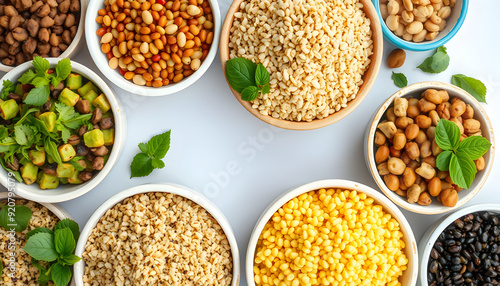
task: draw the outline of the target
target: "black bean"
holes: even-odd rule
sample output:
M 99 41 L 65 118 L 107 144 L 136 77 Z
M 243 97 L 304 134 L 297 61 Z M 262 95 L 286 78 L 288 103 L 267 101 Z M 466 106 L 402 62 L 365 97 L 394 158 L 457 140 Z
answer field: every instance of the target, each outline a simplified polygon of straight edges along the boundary
M 438 262 L 435 260 L 434 260 L 430 263 L 429 268 L 430 273 L 435 273 L 433 274 L 437 273 L 438 269 Z
M 438 259 L 439 255 L 439 252 L 434 248 L 432 248 L 431 253 L 432 254 L 430 254 L 433 259 Z

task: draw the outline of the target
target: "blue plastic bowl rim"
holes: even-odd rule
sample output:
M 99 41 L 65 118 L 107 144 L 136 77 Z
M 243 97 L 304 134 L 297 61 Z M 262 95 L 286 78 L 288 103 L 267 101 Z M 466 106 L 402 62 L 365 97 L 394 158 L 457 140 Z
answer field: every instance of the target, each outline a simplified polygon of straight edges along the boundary
M 374 6 L 376 10 L 380 20 L 384 36 L 386 40 L 399 47 L 407 50 L 418 51 L 425 51 L 437 48 L 443 45 L 449 41 L 459 31 L 465 20 L 467 13 L 469 4 L 469 0 L 462 0 L 462 9 L 459 17 L 455 25 L 451 31 L 441 39 L 437 41 L 429 43 L 414 43 L 406 41 L 396 36 L 393 32 L 389 30 L 381 16 L 379 4 L 379 0 L 372 0 Z

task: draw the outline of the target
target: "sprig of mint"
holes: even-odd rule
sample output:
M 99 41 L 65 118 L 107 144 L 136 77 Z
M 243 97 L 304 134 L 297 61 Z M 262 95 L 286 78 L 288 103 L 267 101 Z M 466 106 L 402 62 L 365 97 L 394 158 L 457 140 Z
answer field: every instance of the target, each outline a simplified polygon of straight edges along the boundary
M 446 47 L 442 46 L 438 48 L 437 49 L 437 50 L 432 56 L 425 59 L 423 63 L 416 68 L 418 68 L 427 73 L 440 73 L 444 71 L 448 68 L 450 60 Z
M 394 82 L 394 83 L 397 87 L 402 88 L 408 85 L 408 81 L 406 77 L 403 73 L 398 73 L 392 72 L 392 78 Z
M 17 232 L 24 231 L 27 227 L 31 218 L 32 214 L 31 209 L 25 206 L 17 205 L 12 207 L 6 206 L 2 207 L 0 211 L 0 226 L 7 230 L 11 230 L 12 228 Z
M 241 98 L 246 101 L 253 101 L 258 97 L 259 93 L 266 94 L 270 93 L 270 75 L 266 68 L 260 63 L 258 65 L 245 58 L 235 58 L 227 61 L 226 66 L 226 77 L 231 87 L 241 94 Z
M 452 84 L 459 87 L 463 89 L 473 96 L 474 98 L 480 102 L 486 103 L 486 98 L 485 100 L 487 90 L 486 87 L 481 81 L 471 77 L 468 77 L 462 74 L 456 74 L 452 76 Z
M 76 246 L 76 242 L 80 234 L 78 224 L 74 221 L 70 219 L 65 219 L 58 222 L 52 231 L 47 228 L 37 228 L 31 231 L 27 235 L 27 241 L 23 249 L 32 257 L 31 263 L 41 272 L 37 282 L 41 285 L 47 285 L 48 281 L 53 281 L 56 286 L 66 286 L 70 282 L 72 275 L 70 266 L 81 260 L 81 258 L 73 254 Z M 38 261 L 45 261 L 49 262 L 46 269 Z
M 9 80 L 4 80 L 2 84 L 3 87 L 2 91 L 0 95 L 0 99 L 2 100 L 6 100 L 10 92 L 14 92 L 15 88 L 15 85 Z
M 492 145 L 486 138 L 479 136 L 471 136 L 464 139 L 460 142 L 461 133 L 459 128 L 454 122 L 443 119 L 441 119 L 436 126 L 435 135 L 436 142 L 443 151 L 436 157 L 436 165 L 440 171 L 449 171 L 451 179 L 458 186 L 466 189 L 470 187 L 475 177 L 477 170 L 474 162 L 485 154 Z
M 136 177 L 142 177 L 147 176 L 155 169 L 161 169 L 165 167 L 165 164 L 162 160 L 166 155 L 170 147 L 170 136 L 171 132 L 170 130 L 166 132 L 153 137 L 146 143 L 140 143 L 138 146 L 141 152 L 136 155 L 133 160 L 130 167 L 131 171 L 131 178 Z

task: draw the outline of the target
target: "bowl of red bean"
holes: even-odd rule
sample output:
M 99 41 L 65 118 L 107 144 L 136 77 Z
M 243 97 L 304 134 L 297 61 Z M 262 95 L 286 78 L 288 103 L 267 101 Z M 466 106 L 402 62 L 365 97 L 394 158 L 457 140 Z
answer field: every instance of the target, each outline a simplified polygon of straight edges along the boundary
M 221 18 L 217 0 L 104 0 L 91 0 L 88 6 L 86 21 L 86 40 L 93 60 L 102 73 L 112 82 L 119 87 L 136 94 L 147 96 L 160 96 L 175 93 L 191 85 L 204 74 L 212 62 L 217 52 L 217 45 L 212 44 L 219 39 L 221 24 Z
M 494 137 L 492 125 L 487 114 L 478 101 L 467 92 L 453 85 L 437 82 L 421 82 L 401 89 L 385 101 L 375 114 L 368 127 L 365 139 L 365 159 L 372 176 L 380 188 L 390 199 L 401 207 L 414 212 L 425 214 L 435 214 L 447 212 L 462 206 L 478 193 L 486 181 L 493 164 L 494 152 Z

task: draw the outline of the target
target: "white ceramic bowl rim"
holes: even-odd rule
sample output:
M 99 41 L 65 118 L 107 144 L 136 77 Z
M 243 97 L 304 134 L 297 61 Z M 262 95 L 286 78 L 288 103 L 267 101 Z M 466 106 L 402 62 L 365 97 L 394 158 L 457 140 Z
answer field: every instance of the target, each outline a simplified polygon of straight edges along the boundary
M 71 43 L 68 47 L 59 57 L 60 58 L 66 58 L 74 56 L 72 55 L 75 51 L 79 50 L 78 46 L 80 43 L 83 37 L 84 29 L 85 24 L 84 23 L 86 14 L 87 4 L 87 0 L 79 0 L 80 2 L 80 14 L 79 25 L 77 31 L 77 32 Z M 9 66 L 3 65 L 0 61 L 0 71 L 8 72 L 13 69 L 17 67 L 18 66 Z M 30 62 L 32 61 L 27 61 Z
M 493 166 L 495 146 L 493 128 L 485 110 L 472 96 L 462 89 L 453 85 L 446 83 L 431 81 L 412 84 L 402 89 L 395 93 L 384 102 L 377 110 L 374 117 L 369 123 L 369 128 L 365 140 L 366 142 L 365 151 L 367 163 L 372 176 L 379 187 L 394 203 L 403 208 L 410 211 L 423 214 L 437 214 L 449 212 L 462 206 L 478 193 L 486 181 Z M 374 145 L 374 135 L 378 124 L 384 116 L 386 111 L 392 104 L 395 98 L 400 97 L 405 97 L 416 92 L 417 90 L 426 88 L 444 89 L 457 95 L 463 98 L 467 98 L 467 103 L 471 104 L 477 115 L 475 118 L 481 117 L 487 126 L 482 126 L 483 136 L 487 137 L 492 145 L 486 156 L 490 156 L 486 163 L 485 169 L 477 175 L 470 190 L 461 191 L 468 193 L 462 196 L 455 207 L 436 206 L 432 205 L 428 206 L 423 206 L 416 204 L 409 204 L 406 200 L 387 188 L 382 178 L 378 173 L 377 166 L 374 159 L 375 150 Z M 485 134 L 484 130 L 488 130 L 488 138 Z
M 408 257 L 409 265 L 413 265 L 413 273 L 411 274 L 410 283 L 405 286 L 415 285 L 417 279 L 418 265 L 418 259 L 417 244 L 412 230 L 410 225 L 401 211 L 397 207 L 397 206 L 381 193 L 366 185 L 347 180 L 330 179 L 312 182 L 298 187 L 288 191 L 273 201 L 266 209 L 259 218 L 252 232 L 248 245 L 246 256 L 246 264 L 245 269 L 248 286 L 255 286 L 253 269 L 256 246 L 262 231 L 275 212 L 279 210 L 285 203 L 302 194 L 307 192 L 324 188 L 336 188 L 352 190 L 363 193 L 372 198 L 380 205 L 384 204 L 388 206 L 384 210 L 388 209 L 395 214 L 395 218 L 400 222 L 402 232 L 406 231 L 406 236 L 412 244 L 406 246 L 411 248 L 407 251 L 412 255 Z
M 419 275 L 420 285 L 424 286 L 428 286 L 427 277 L 427 272 L 428 264 L 430 253 L 439 235 L 451 224 L 457 219 L 471 213 L 486 211 L 496 212 L 500 213 L 500 204 L 477 204 L 466 207 L 460 209 L 448 215 L 443 217 L 432 225 L 423 236 L 419 244 L 420 256 L 421 261 Z
M 88 238 L 95 227 L 104 214 L 110 209 L 127 198 L 137 194 L 156 192 L 164 192 L 179 195 L 192 201 L 204 208 L 212 215 L 222 228 L 229 242 L 231 248 L 233 263 L 233 279 L 230 286 L 235 286 L 239 285 L 240 275 L 240 260 L 237 242 L 231 227 L 223 213 L 209 200 L 197 192 L 184 186 L 168 183 L 162 183 L 160 184 L 146 184 L 133 187 L 120 192 L 116 194 L 107 200 L 100 206 L 96 210 L 89 219 L 82 231 L 76 247 L 75 254 L 81 257 L 84 251 Z M 85 264 L 83 259 L 74 265 L 75 281 L 76 285 L 80 286 L 84 285 L 82 280 Z
M 218 39 L 220 38 L 221 26 L 221 16 L 217 0 L 209 0 L 212 9 L 214 28 L 214 39 L 211 45 L 209 52 L 198 70 L 188 77 L 180 81 L 180 82 L 157 88 L 137 85 L 123 77 L 118 70 L 113 70 L 109 67 L 107 58 L 105 54 L 101 52 L 100 43 L 96 34 L 97 29 L 101 27 L 94 21 L 98 10 L 104 7 L 102 0 L 90 0 L 88 7 L 86 18 L 85 28 L 87 32 L 85 34 L 86 40 L 90 54 L 94 62 L 101 72 L 113 83 L 117 86 L 129 92 L 143 96 L 162 96 L 172 94 L 180 91 L 188 87 L 197 81 L 208 69 L 212 63 L 218 51 Z
M 38 184 L 29 185 L 16 181 L 15 192 L 21 197 L 38 202 L 51 203 L 67 201 L 78 197 L 88 192 L 97 186 L 106 176 L 110 171 L 118 159 L 124 144 L 125 138 L 125 114 L 121 107 L 121 103 L 112 89 L 96 74 L 90 69 L 75 61 L 71 61 L 72 71 L 80 74 L 97 85 L 106 96 L 111 105 L 115 121 L 115 141 L 108 160 L 103 169 L 89 181 L 79 185 L 61 185 L 57 188 L 52 190 L 43 190 L 39 188 Z M 2 77 L 0 81 L 9 79 L 14 82 L 28 69 L 32 67 L 32 61 L 28 61 L 18 66 Z M 8 180 L 7 172 L 4 168 L 0 167 L 0 183 L 7 188 Z M 61 58 L 47 58 L 53 68 Z

